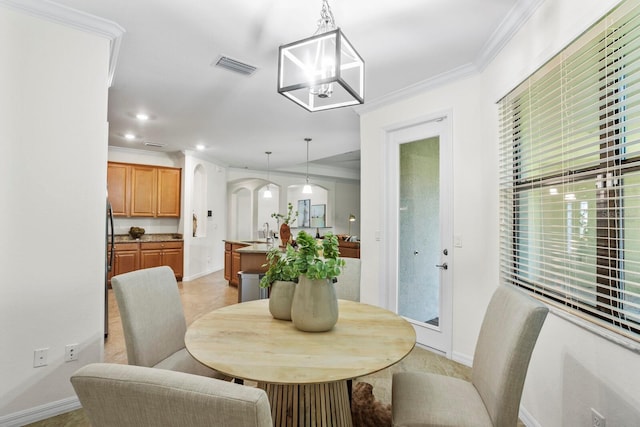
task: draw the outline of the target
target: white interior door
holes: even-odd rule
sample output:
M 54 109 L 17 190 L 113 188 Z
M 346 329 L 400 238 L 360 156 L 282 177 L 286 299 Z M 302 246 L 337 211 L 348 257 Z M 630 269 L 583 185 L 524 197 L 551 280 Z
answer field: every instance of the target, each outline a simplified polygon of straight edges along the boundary
M 411 322 L 416 331 L 418 343 L 448 356 L 451 352 L 451 317 L 452 295 L 451 289 L 452 195 L 452 177 L 450 132 L 447 117 L 439 117 L 387 132 L 387 170 L 390 178 L 387 190 L 387 221 L 386 228 L 389 232 L 386 240 L 390 247 L 387 257 L 389 264 L 387 277 L 390 307 Z

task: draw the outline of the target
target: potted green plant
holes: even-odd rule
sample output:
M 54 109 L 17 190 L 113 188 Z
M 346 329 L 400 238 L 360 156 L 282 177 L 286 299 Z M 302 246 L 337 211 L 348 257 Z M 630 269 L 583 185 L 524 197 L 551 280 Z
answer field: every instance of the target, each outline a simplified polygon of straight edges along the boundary
M 287 244 L 291 242 L 291 237 L 290 224 L 296 221 L 298 215 L 298 211 L 293 212 L 293 204 L 289 202 L 287 209 L 287 214 L 273 213 L 272 212 L 271 217 L 276 219 L 278 223 L 282 222 L 279 227 L 280 236 L 281 242 L 281 246 L 286 247 Z
M 267 262 L 263 267 L 268 267 L 260 281 L 260 286 L 264 288 L 271 287 L 269 298 L 269 308 L 270 312 L 274 318 L 282 320 L 291 320 L 291 307 L 296 284 L 298 280 L 299 273 L 295 265 L 296 251 L 291 245 L 287 245 L 286 251 L 282 252 L 280 248 L 273 248 L 266 254 Z
M 297 258 L 295 258 L 295 264 L 299 273 L 312 280 L 321 279 L 328 279 L 335 283 L 336 279 L 340 274 L 341 270 L 345 263 L 343 259 L 339 258 L 338 237 L 328 232 L 321 241 L 303 231 L 299 232 L 296 241 L 298 248 Z
M 298 248 L 294 264 L 300 274 L 294 295 L 291 310 L 291 316 L 294 326 L 299 330 L 311 332 L 323 332 L 332 329 L 338 319 L 338 306 L 334 283 L 340 274 L 345 263 L 339 256 L 338 241 L 335 235 L 329 233 L 320 241 L 302 230 L 298 235 L 296 240 Z

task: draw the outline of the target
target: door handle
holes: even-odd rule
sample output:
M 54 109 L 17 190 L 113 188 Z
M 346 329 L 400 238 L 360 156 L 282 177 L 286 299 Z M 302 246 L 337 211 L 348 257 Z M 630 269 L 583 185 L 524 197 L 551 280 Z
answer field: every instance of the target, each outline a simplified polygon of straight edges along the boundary
M 448 269 L 448 266 L 446 262 L 444 262 L 444 263 L 440 265 L 436 265 L 436 267 L 446 270 Z

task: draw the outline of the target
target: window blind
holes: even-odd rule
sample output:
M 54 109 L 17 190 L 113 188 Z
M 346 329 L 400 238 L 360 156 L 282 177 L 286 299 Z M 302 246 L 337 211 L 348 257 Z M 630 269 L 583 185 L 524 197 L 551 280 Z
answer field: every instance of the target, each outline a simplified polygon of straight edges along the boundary
M 640 7 L 637 2 L 628 1 L 622 3 L 499 102 L 500 166 L 500 272 L 502 281 L 524 288 L 548 302 L 640 342 Z

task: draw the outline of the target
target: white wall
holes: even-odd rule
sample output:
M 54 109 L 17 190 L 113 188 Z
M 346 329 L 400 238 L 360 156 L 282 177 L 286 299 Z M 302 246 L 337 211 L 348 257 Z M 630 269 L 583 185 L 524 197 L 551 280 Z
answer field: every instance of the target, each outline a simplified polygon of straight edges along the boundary
M 0 425 L 12 425 L 65 410 L 68 405 L 78 405 L 69 380 L 71 374 L 86 363 L 101 361 L 103 352 L 107 130 L 107 89 L 110 43 L 108 39 L 12 10 L 0 3 L 0 191 L 2 198 L 0 213 L 0 269 L 3 281 L 0 292 Z M 33 368 L 34 349 L 48 348 L 48 366 Z M 64 363 L 65 344 L 79 344 L 79 361 Z
M 351 235 L 356 236 L 360 236 L 360 183 L 341 182 L 337 182 L 335 187 L 334 210 L 334 218 L 332 223 L 335 234 L 348 234 L 349 230 L 349 226 L 348 217 L 352 214 L 356 217 L 356 221 L 351 223 Z
M 487 302 L 498 283 L 498 122 L 496 101 L 591 25 L 618 1 L 612 0 L 546 0 L 536 12 L 481 74 L 433 90 L 361 115 L 362 203 L 361 235 L 362 279 L 361 301 L 376 304 L 381 303 L 384 284 L 377 278 L 382 277 L 380 253 L 385 241 L 376 241 L 376 236 L 384 231 L 385 225 L 379 188 L 384 188 L 383 162 L 384 129 L 392 125 L 443 111 L 451 111 L 454 149 L 454 234 L 461 237 L 463 247 L 454 249 L 449 271 L 454 277 L 453 359 L 468 363 L 472 358 L 476 339 Z M 528 425 L 557 426 L 590 426 L 590 407 L 595 408 L 606 417 L 608 426 L 640 425 L 640 390 L 640 355 L 600 337 L 550 313 L 544 326 L 532 359 L 522 401 L 524 419 Z
M 184 231 L 185 251 L 185 274 L 183 280 L 188 281 L 224 268 L 224 240 L 226 232 L 225 228 L 227 212 L 226 205 L 226 169 L 212 162 L 198 158 L 196 153 L 188 152 L 185 155 L 183 170 L 183 203 L 184 211 L 182 218 L 185 223 L 182 228 L 189 231 Z M 211 211 L 212 216 L 198 219 L 198 228 L 206 228 L 206 235 L 198 233 L 198 237 L 193 237 L 191 226 L 192 199 L 191 194 L 194 184 L 194 171 L 200 166 L 206 177 L 206 193 L 205 211 Z

